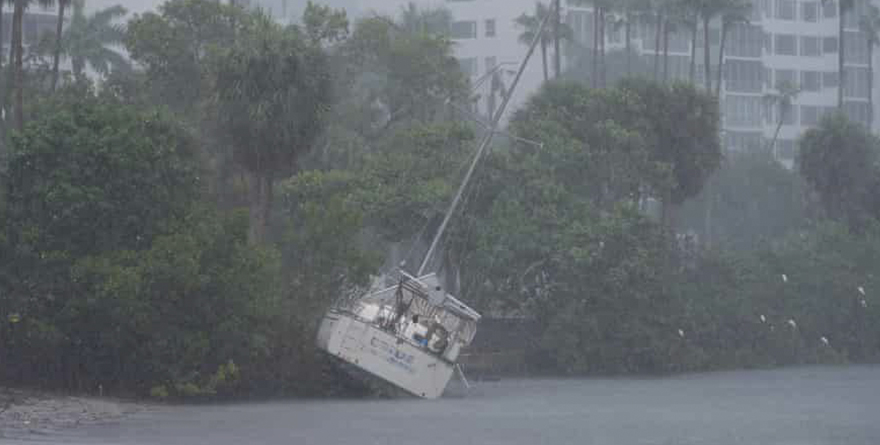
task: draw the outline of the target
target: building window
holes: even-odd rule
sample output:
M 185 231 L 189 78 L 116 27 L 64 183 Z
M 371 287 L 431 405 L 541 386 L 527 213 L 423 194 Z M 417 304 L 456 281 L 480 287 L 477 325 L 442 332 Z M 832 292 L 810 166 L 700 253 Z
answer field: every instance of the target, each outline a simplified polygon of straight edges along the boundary
M 478 69 L 477 65 L 478 63 L 476 58 L 470 57 L 472 58 L 462 58 L 458 59 L 461 71 L 467 76 L 472 77 L 476 75 Z
M 763 103 L 763 98 L 759 96 L 747 96 L 727 95 L 724 102 L 724 109 L 725 113 L 724 117 L 725 125 L 741 127 L 756 127 L 761 125 L 761 119 Z
M 870 121 L 869 116 L 870 110 L 867 102 L 845 102 L 843 109 L 844 112 L 850 120 L 861 123 L 864 125 L 868 126 Z
M 451 31 L 450 35 L 452 39 L 473 39 L 477 37 L 477 23 L 474 21 L 454 21 L 451 26 Z
M 821 56 L 820 38 L 815 36 L 801 36 L 801 45 L 800 52 L 802 56 L 806 56 L 813 57 Z
M 821 112 L 821 107 L 817 106 L 811 106 L 805 105 L 801 107 L 801 125 L 811 127 L 817 125 L 819 121 Z
M 800 84 L 802 90 L 812 92 L 819 92 L 822 88 L 822 76 L 820 72 L 816 71 L 801 71 L 801 80 Z
M 780 55 L 786 55 L 797 56 L 797 40 L 795 35 L 787 34 L 779 34 L 775 36 L 774 48 L 775 46 L 775 54 Z
M 738 24 L 731 27 L 728 38 L 729 46 L 727 50 L 728 55 L 736 57 L 761 57 L 763 43 L 763 33 L 761 27 L 747 24 Z
M 728 91 L 741 92 L 752 92 L 757 93 L 762 91 L 763 65 L 761 61 L 749 61 L 732 59 L 726 61 L 725 68 L 725 78 L 726 82 L 725 86 Z
M 845 80 L 844 93 L 846 97 L 861 98 L 868 98 L 868 72 L 867 68 L 851 67 L 846 67 L 845 72 L 846 77 Z
M 867 41 L 861 32 L 850 32 L 848 31 L 844 33 L 846 36 L 844 42 L 846 48 L 845 53 L 846 63 L 868 64 L 868 56 Z
M 819 16 L 818 7 L 818 3 L 814 1 L 802 3 L 802 17 L 804 21 L 809 22 L 817 22 Z
M 753 22 L 758 22 L 762 20 L 762 6 L 760 1 L 754 1 L 750 3 L 752 4 L 750 19 Z
M 775 75 L 775 83 L 774 88 L 781 84 L 786 83 L 796 86 L 798 85 L 798 72 L 794 70 L 776 70 Z
M 838 76 L 838 72 L 835 71 L 831 72 L 824 72 L 822 76 L 823 78 L 823 88 L 834 88 L 838 87 L 839 83 Z
M 485 36 L 488 38 L 496 37 L 496 21 L 493 19 L 489 19 L 485 21 Z
M 776 5 L 776 18 L 782 20 L 796 20 L 796 4 L 795 0 L 777 0 Z
M 836 1 L 830 0 L 823 3 L 823 14 L 825 18 L 837 18 L 837 5 Z
M 836 36 L 834 37 L 825 37 L 823 40 L 823 52 L 826 54 L 836 54 L 838 51 L 838 40 Z

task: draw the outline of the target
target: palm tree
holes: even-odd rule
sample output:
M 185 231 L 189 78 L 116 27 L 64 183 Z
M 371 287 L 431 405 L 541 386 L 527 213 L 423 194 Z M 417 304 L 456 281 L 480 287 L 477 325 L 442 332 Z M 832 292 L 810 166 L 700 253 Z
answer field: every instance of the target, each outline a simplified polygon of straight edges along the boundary
M 535 38 L 541 24 L 550 12 L 548 8 L 541 3 L 536 3 L 535 15 L 528 15 L 524 13 L 515 20 L 516 24 L 525 29 L 519 36 L 519 42 L 525 45 L 530 45 Z M 547 57 L 547 48 L 553 39 L 553 34 L 552 27 L 549 28 L 545 27 L 540 38 L 539 45 L 541 49 L 542 56 L 544 80 L 549 80 L 548 64 Z
M 765 101 L 772 106 L 776 105 L 778 115 L 777 124 L 774 135 L 769 144 L 768 151 L 775 150 L 776 145 L 781 128 L 783 125 L 786 117 L 793 107 L 793 103 L 800 91 L 799 87 L 788 80 L 776 83 L 776 87 L 777 93 L 769 93 L 764 96 Z
M 880 33 L 880 9 L 876 5 L 870 4 L 865 14 L 860 19 L 859 25 L 867 40 L 868 56 L 868 89 L 869 111 L 869 119 L 870 125 L 873 125 L 874 119 L 873 84 L 873 51 L 874 47 L 878 42 L 878 33 Z
M 691 32 L 691 43 L 690 47 L 691 53 L 689 71 L 689 82 L 693 84 L 696 80 L 696 54 L 697 40 L 699 25 L 699 0 L 678 0 L 677 5 L 682 16 L 681 19 L 682 25 Z
M 623 24 L 625 28 L 625 48 L 627 60 L 626 62 L 627 76 L 631 75 L 632 67 L 632 26 L 634 19 L 650 9 L 650 4 L 649 0 L 624 0 L 620 8 L 623 13 Z M 616 23 L 619 27 L 620 20 Z
M 662 79 L 665 84 L 668 80 L 669 45 L 670 35 L 678 31 L 677 18 L 672 14 L 668 14 L 664 20 L 663 33 L 663 64 Z
M 611 18 L 607 15 L 611 7 L 611 2 L 607 0 L 595 1 L 596 7 L 596 17 L 598 17 L 599 31 L 599 35 L 596 43 L 599 49 L 598 72 L 598 81 L 600 86 L 604 88 L 606 86 L 607 66 L 605 61 L 606 51 L 606 27 L 610 21 L 613 27 L 614 18 L 612 14 Z
M 51 91 L 55 91 L 58 82 L 59 72 L 59 67 L 62 49 L 62 40 L 65 11 L 66 7 L 70 4 L 71 0 L 57 0 L 58 10 L 58 14 L 56 26 L 56 37 L 55 48 L 53 58 L 52 81 Z
M 610 19 L 613 23 L 613 17 L 608 17 L 607 12 L 619 4 L 620 0 L 570 0 L 570 4 L 583 6 L 592 5 L 593 13 L 593 31 L 592 54 L 592 67 L 591 82 L 593 87 L 598 87 L 604 85 L 605 71 L 604 57 L 605 53 L 606 22 Z
M 410 2 L 403 10 L 400 16 L 400 21 L 401 27 L 413 34 L 445 34 L 449 32 L 453 19 L 451 11 L 445 8 L 425 9 L 419 9 L 414 2 Z
M 604 43 L 604 35 L 602 27 L 602 4 L 598 1 L 593 1 L 593 43 L 592 77 L 591 81 L 594 88 L 600 86 L 599 77 L 599 72 L 601 64 L 600 55 L 600 49 Z
M 553 13 L 553 31 L 554 53 L 554 65 L 555 77 L 561 77 L 561 56 L 560 45 L 562 21 L 561 14 L 561 4 L 560 0 L 555 0 L 552 11 Z
M 114 23 L 116 19 L 124 17 L 127 12 L 122 6 L 118 5 L 101 10 L 89 17 L 84 16 L 84 0 L 73 0 L 73 12 L 70 25 L 63 35 L 61 53 L 71 60 L 74 77 L 82 77 L 87 64 L 99 74 L 106 75 L 112 70 L 130 70 L 130 64 L 126 58 L 108 46 L 121 44 L 126 33 L 124 26 Z
M 25 0 L 24 5 L 25 11 L 34 4 L 36 4 L 43 9 L 47 9 L 51 7 L 55 4 L 55 0 Z M 10 45 L 9 60 L 12 61 L 15 56 L 15 49 L 14 45 Z M 18 0 L 0 0 L 1 5 L 4 1 L 10 5 L 14 7 L 17 1 Z M 14 36 L 11 37 L 14 39 Z
M 2 103 L 0 107 L 5 110 L 8 103 L 8 93 L 15 91 L 15 102 L 14 113 L 16 127 L 22 129 L 24 124 L 23 107 L 23 85 L 24 81 L 23 66 L 23 23 L 24 11 L 34 1 L 30 0 L 0 0 L 0 12 L 5 2 L 13 5 L 13 14 L 9 63 L 9 69 L 7 78 L 4 82 L 4 86 L 2 93 Z M 52 0 L 38 0 L 37 3 L 46 8 L 52 4 Z M 2 47 L 2 38 L 0 38 L 0 47 Z M 2 21 L 2 14 L 0 14 L 0 21 Z
M 12 25 L 12 49 L 14 56 L 10 60 L 10 65 L 14 71 L 13 82 L 15 94 L 14 117 L 15 127 L 21 132 L 24 126 L 23 105 L 24 78 L 23 71 L 23 35 L 22 28 L 24 12 L 26 7 L 26 0 L 15 0 Z
M 3 30 L 3 19 L 4 9 L 6 5 L 6 1 L 0 0 L 0 48 L 2 48 L 4 44 L 4 38 L 5 36 Z M 2 68 L 3 59 L 2 55 L 2 51 L 0 51 L 0 68 Z
M 712 92 L 712 87 L 711 55 L 710 50 L 710 22 L 716 18 L 725 8 L 725 3 L 730 0 L 699 0 L 699 15 L 702 21 L 704 36 L 704 55 L 705 85 L 707 92 Z
M 722 12 L 719 52 L 717 70 L 716 97 L 720 98 L 723 74 L 724 59 L 726 38 L 731 26 L 741 23 L 749 23 L 749 18 L 752 8 L 752 4 L 750 0 L 731 0 L 726 3 Z
M 658 81 L 661 40 L 662 30 L 664 22 L 663 17 L 664 4 L 665 0 L 655 0 L 653 5 L 656 15 L 655 41 L 654 56 L 654 70 L 653 77 L 654 81 Z

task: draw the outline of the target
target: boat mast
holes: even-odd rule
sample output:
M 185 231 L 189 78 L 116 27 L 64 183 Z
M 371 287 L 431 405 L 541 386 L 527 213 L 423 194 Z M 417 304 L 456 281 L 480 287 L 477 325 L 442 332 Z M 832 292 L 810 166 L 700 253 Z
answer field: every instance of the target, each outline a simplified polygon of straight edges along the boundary
M 422 276 L 441 239 L 450 220 L 458 205 L 479 161 L 490 144 L 505 110 L 522 75 L 542 36 L 549 17 L 554 14 L 547 14 L 542 20 L 527 53 L 520 66 L 515 78 L 502 103 L 492 120 L 487 133 L 484 137 L 458 190 L 422 262 L 416 275 L 417 277 Z

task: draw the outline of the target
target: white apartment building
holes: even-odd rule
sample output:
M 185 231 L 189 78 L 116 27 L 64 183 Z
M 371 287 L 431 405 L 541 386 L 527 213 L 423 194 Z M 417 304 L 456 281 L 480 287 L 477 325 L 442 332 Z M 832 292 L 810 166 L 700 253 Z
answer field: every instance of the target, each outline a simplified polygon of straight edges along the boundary
M 837 106 L 838 19 L 836 2 L 816 0 L 754 0 L 750 23 L 736 25 L 728 32 L 722 76 L 721 100 L 725 147 L 730 150 L 772 149 L 780 161 L 791 167 L 796 151 L 796 141 L 804 131 L 817 123 L 823 114 Z M 456 54 L 465 70 L 476 81 L 498 63 L 515 64 L 525 55 L 526 47 L 517 41 L 522 30 L 513 22 L 521 14 L 534 12 L 535 0 L 353 0 L 359 12 L 373 11 L 395 15 L 410 1 L 422 7 L 447 7 L 456 19 L 451 34 L 456 43 Z M 869 0 L 856 0 L 856 9 L 845 17 L 847 77 L 844 108 L 851 118 L 877 129 L 877 121 L 869 123 L 868 97 L 867 41 L 859 30 L 858 19 Z M 671 78 L 688 79 L 691 52 L 689 31 L 682 29 L 672 36 L 669 47 L 669 70 Z M 592 8 L 569 5 L 567 0 L 563 0 L 565 21 L 573 28 L 577 43 L 589 48 L 593 37 Z M 778 110 L 766 98 L 776 93 L 775 86 L 784 79 L 800 87 L 792 109 L 785 117 L 776 147 L 769 147 L 778 122 Z M 512 100 L 511 108 L 515 109 L 540 87 L 543 79 L 540 54 L 536 53 Z M 652 59 L 655 47 L 655 24 L 649 19 L 633 27 L 633 46 L 643 59 Z M 714 84 L 718 66 L 719 27 L 716 22 L 710 32 L 711 60 Z M 609 51 L 623 48 L 623 29 L 607 28 L 606 43 Z M 697 43 L 697 78 L 701 83 L 704 72 L 701 31 Z M 489 93 L 487 81 L 476 93 L 485 98 Z M 489 104 L 482 98 L 476 107 L 485 114 Z
M 481 83 L 473 92 L 479 98 L 475 104 L 475 110 L 487 116 L 489 109 L 500 105 L 500 97 L 490 102 L 491 82 L 480 82 L 487 74 L 498 68 L 506 87 L 510 87 L 519 64 L 527 53 L 527 46 L 518 41 L 523 30 L 514 24 L 515 19 L 524 13 L 534 14 L 536 0 L 352 0 L 355 8 L 362 14 L 379 13 L 397 16 L 406 5 L 411 2 L 422 8 L 444 7 L 450 10 L 454 19 L 450 35 L 455 43 L 455 53 L 464 71 L 469 74 L 474 84 Z M 536 50 L 516 89 L 505 114 L 505 119 L 533 93 L 538 89 L 543 81 L 543 71 L 540 51 Z M 552 48 L 548 48 L 548 63 L 552 72 Z
M 729 150 L 772 149 L 778 160 L 791 168 L 797 151 L 796 142 L 805 130 L 817 124 L 822 115 L 836 108 L 838 88 L 838 23 L 836 2 L 831 1 L 824 4 L 819 0 L 754 0 L 749 23 L 735 25 L 727 35 L 721 95 L 724 146 Z M 868 61 L 867 40 L 859 30 L 858 22 L 869 0 L 856 0 L 856 9 L 845 16 L 845 67 L 847 78 L 844 94 L 844 109 L 852 119 L 877 129 L 877 121 L 869 123 L 868 90 Z M 691 54 L 689 31 L 681 30 L 670 40 L 670 77 L 686 80 Z M 778 109 L 768 98 L 777 93 L 775 87 L 782 81 L 788 81 L 800 88 L 791 111 L 786 115 L 775 147 L 769 147 L 778 123 Z M 588 8 L 570 8 L 567 14 L 568 22 L 574 29 L 576 38 L 585 45 L 591 45 L 593 28 L 592 11 Z M 655 53 L 655 24 L 648 20 L 634 28 L 634 46 L 643 58 L 652 58 Z M 710 33 L 712 73 L 717 73 L 719 33 L 717 22 Z M 701 83 L 704 71 L 701 30 L 697 44 L 697 79 Z M 622 30 L 610 30 L 607 39 L 609 48 L 622 48 Z

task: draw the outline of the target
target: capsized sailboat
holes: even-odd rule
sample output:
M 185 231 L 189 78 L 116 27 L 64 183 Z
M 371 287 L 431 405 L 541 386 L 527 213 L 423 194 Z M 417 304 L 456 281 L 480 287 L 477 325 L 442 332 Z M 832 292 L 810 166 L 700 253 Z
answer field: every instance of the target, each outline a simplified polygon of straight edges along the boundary
M 455 371 L 464 379 L 464 375 L 457 363 L 460 354 L 474 339 L 480 314 L 444 290 L 437 275 L 425 271 L 455 211 L 479 161 L 489 145 L 512 95 L 538 43 L 548 20 L 545 16 L 511 86 L 487 131 L 417 273 L 412 275 L 400 269 L 395 285 L 352 299 L 342 299 L 326 312 L 321 322 L 316 341 L 318 348 L 344 363 L 347 368 L 378 379 L 417 397 L 433 399 L 441 396 Z
M 443 290 L 436 275 L 432 273 L 417 278 L 402 272 L 399 284 L 367 295 L 330 309 L 322 321 L 317 339 L 319 348 L 339 359 L 418 397 L 433 399 L 442 394 L 454 372 L 459 354 L 474 338 L 480 314 Z

